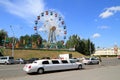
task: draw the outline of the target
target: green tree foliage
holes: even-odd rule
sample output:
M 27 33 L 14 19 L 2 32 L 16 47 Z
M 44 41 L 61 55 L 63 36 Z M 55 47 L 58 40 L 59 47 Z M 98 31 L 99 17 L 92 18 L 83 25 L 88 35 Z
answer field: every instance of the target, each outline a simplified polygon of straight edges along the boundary
M 59 41 L 57 42 L 57 46 L 60 50 L 60 48 L 64 48 L 64 41 Z
M 39 48 L 49 46 L 49 44 L 47 44 L 47 41 L 42 39 L 42 38 L 39 34 L 37 35 L 33 35 L 29 36 L 29 35 L 22 36 L 18 39 L 14 37 L 10 37 L 8 37 L 7 32 L 3 30 L 0 30 L 0 46 L 5 46 L 6 48 L 5 44 L 7 44 L 8 47 L 12 42 L 13 44 L 13 38 L 14 38 L 14 45 L 17 44 L 19 44 L 19 47 L 22 48 L 27 48 L 32 47 L 33 44 L 37 47 Z M 70 36 L 66 43 L 66 48 L 69 48 L 67 49 L 71 48 L 75 48 L 75 50 L 85 55 L 89 55 L 93 53 L 94 53 L 95 49 L 95 45 L 93 44 L 94 43 L 89 40 L 91 39 L 84 40 L 86 39 L 82 39 L 82 41 L 78 35 L 73 35 L 71 36 Z M 65 49 L 64 45 L 64 41 L 59 41 L 55 44 L 57 44 L 58 48 L 62 48 L 64 47 Z
M 4 48 L 2 47 L 0 47 L 0 56 L 3 56 L 4 50 Z
M 38 47 L 41 47 L 42 43 L 42 37 L 39 35 L 31 35 L 31 39 L 33 43 L 34 41 L 36 43 Z
M 85 44 L 83 40 L 80 41 L 78 46 L 76 46 L 75 50 L 81 53 L 85 54 Z
M 38 46 L 36 47 L 40 47 L 42 43 L 42 37 L 39 35 L 34 35 L 28 36 L 30 35 L 24 35 L 26 36 L 21 36 L 20 39 L 20 46 L 23 47 L 27 47 L 25 48 L 30 47 L 31 47 L 33 42 Z
M 69 48 L 76 48 L 74 47 L 79 46 L 80 38 L 79 36 L 75 35 L 71 36 L 70 36 L 68 41 L 66 43 L 66 47 Z
M 77 35 L 72 35 L 74 36 L 70 36 L 68 41 L 66 43 L 67 48 L 75 48 L 75 50 L 85 55 L 89 55 L 93 54 L 95 50 L 95 45 L 89 40 L 91 39 L 86 40 L 84 39 L 80 40 L 80 37 Z
M 5 38 L 8 36 L 6 31 L 2 30 L 0 30 L 0 46 L 3 46 L 5 42 Z
M 21 36 L 20 39 L 20 46 L 23 47 L 29 47 L 29 44 L 31 44 L 31 40 L 30 42 L 31 38 L 29 35 L 24 35 L 26 36 Z

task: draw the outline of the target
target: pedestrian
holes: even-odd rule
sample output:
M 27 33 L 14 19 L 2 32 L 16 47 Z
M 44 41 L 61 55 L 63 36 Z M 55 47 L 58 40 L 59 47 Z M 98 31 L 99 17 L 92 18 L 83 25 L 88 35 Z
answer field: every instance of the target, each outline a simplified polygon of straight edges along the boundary
M 99 65 L 101 65 L 102 60 L 100 55 L 99 57 Z

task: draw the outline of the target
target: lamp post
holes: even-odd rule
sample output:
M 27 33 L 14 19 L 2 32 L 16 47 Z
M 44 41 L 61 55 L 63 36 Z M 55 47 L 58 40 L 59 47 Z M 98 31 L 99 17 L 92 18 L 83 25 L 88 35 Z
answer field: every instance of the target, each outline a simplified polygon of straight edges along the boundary
M 12 43 L 12 57 L 14 57 L 14 32 L 12 26 L 10 25 L 11 30 L 13 34 Z

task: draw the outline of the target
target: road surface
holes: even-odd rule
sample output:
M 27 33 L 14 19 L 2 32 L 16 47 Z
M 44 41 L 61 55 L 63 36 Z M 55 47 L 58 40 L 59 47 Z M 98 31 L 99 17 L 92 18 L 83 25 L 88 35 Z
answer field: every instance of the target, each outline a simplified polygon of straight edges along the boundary
M 120 72 L 120 60 L 119 60 L 115 58 L 104 58 L 101 64 L 102 65 L 87 65 L 86 64 L 85 69 L 79 71 L 79 70 L 64 71 L 60 72 L 56 72 L 46 73 L 42 75 L 37 74 L 31 75 L 26 74 L 22 69 L 24 65 L 19 64 L 15 65 L 0 65 L 0 80 L 62 80 L 60 79 L 67 80 L 79 80 L 77 79 L 86 80 L 90 79 L 95 80 L 100 80 L 100 79 L 107 80 L 109 79 L 107 79 L 108 78 L 110 77 L 110 79 L 109 80 L 112 80 L 115 78 L 114 80 L 117 80 L 120 78 L 118 75 Z M 113 78 L 112 77 L 111 79 L 111 75 L 113 77 Z M 102 78 L 107 78 L 104 79 Z

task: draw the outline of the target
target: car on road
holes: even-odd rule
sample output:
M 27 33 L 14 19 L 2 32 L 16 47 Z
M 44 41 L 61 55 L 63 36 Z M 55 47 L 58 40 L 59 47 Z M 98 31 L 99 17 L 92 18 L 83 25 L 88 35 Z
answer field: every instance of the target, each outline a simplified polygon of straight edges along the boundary
M 8 56 L 4 56 L 0 57 L 0 64 L 14 64 L 14 57 Z
M 87 64 L 99 64 L 99 62 L 100 62 L 98 58 L 94 57 L 89 57 L 91 58 L 85 58 L 81 61 L 86 65 Z
M 117 59 L 120 59 L 120 55 L 119 56 L 118 54 Z
M 25 64 L 26 62 L 23 58 L 19 58 L 15 60 L 14 63 L 19 64 Z
M 31 58 L 27 60 L 26 61 L 25 59 L 26 63 L 31 63 L 35 61 L 35 60 L 39 60 L 39 58 Z
M 71 59 L 67 60 L 55 59 L 47 60 L 49 59 L 43 59 L 41 60 L 37 60 L 30 64 L 26 64 L 23 69 L 26 73 L 31 73 L 36 72 L 40 74 L 41 74 L 47 71 L 56 71 L 61 70 L 76 69 L 82 69 L 84 66 L 85 65 L 79 62 L 75 62 L 75 60 Z

